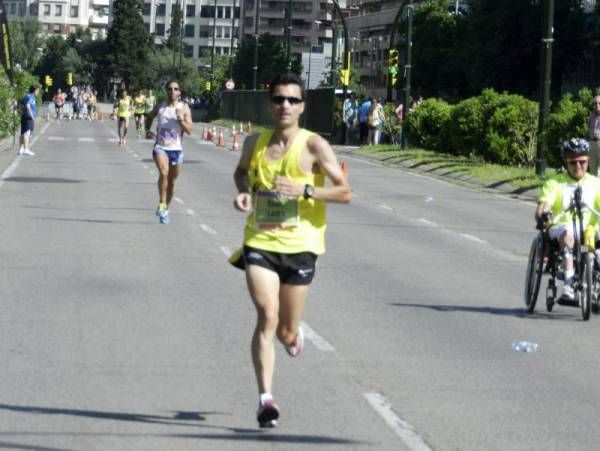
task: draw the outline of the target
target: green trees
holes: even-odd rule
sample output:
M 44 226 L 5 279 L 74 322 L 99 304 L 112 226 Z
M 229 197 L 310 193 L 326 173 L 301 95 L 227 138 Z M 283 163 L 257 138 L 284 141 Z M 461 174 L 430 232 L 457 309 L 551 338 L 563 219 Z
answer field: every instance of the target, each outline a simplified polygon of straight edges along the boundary
M 286 49 L 284 42 L 280 39 L 269 34 L 264 34 L 259 36 L 258 58 L 257 85 L 264 85 L 270 81 L 276 74 L 286 71 L 287 65 Z M 233 75 L 239 88 L 244 89 L 252 89 L 254 73 L 253 71 L 254 63 L 254 55 L 255 43 L 253 38 L 245 38 L 239 42 L 239 46 L 233 67 Z M 292 72 L 300 74 L 302 70 L 301 62 L 296 61 L 292 61 Z
M 13 21 L 8 23 L 11 40 L 12 55 L 14 64 L 19 64 L 22 69 L 30 72 L 34 70 L 41 57 L 43 48 L 44 40 L 40 35 L 41 27 L 40 23 L 36 21 Z
M 113 22 L 108 32 L 107 41 L 109 52 L 109 60 L 113 70 L 122 80 L 124 85 L 130 89 L 136 87 L 149 86 L 153 80 L 148 73 L 148 65 L 152 48 L 151 37 L 144 27 L 142 16 L 143 0 L 116 0 L 113 4 Z

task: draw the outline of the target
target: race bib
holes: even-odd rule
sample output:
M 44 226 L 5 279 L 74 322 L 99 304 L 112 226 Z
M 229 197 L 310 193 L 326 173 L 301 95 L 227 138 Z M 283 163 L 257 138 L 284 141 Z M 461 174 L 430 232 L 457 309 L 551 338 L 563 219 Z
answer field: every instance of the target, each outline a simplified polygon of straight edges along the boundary
M 296 227 L 299 221 L 298 206 L 298 199 L 281 196 L 277 192 L 269 191 L 257 191 L 255 195 L 254 220 L 255 228 L 259 230 Z

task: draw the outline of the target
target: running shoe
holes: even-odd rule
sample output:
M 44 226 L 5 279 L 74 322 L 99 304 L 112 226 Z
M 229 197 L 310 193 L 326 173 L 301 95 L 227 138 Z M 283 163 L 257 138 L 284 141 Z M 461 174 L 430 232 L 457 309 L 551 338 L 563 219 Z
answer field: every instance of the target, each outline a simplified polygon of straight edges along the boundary
M 159 222 L 163 224 L 168 224 L 170 223 L 170 219 L 168 209 L 162 208 L 159 206 L 156 211 L 156 214 L 159 218 Z
M 573 287 L 570 285 L 564 285 L 563 290 L 562 296 L 561 298 L 565 300 L 572 301 L 575 299 Z
M 35 153 L 28 149 L 21 149 L 23 150 L 19 150 L 19 155 L 24 155 L 31 156 L 35 155 Z
M 276 427 L 279 415 L 279 411 L 278 407 L 272 399 L 260 404 L 257 413 L 257 419 L 260 428 L 271 428 Z
M 302 329 L 299 325 L 297 334 L 292 343 L 289 345 L 284 346 L 288 354 L 293 357 L 296 357 L 302 352 L 304 344 L 304 334 Z

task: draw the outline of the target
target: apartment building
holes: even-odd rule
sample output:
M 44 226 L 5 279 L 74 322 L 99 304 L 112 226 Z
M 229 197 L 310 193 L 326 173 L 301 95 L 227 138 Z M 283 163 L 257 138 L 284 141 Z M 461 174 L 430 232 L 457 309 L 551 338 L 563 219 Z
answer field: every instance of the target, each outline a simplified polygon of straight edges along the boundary
M 89 29 L 93 38 L 105 38 L 108 27 L 110 11 L 110 0 L 7 0 L 4 2 L 9 21 L 20 20 L 36 20 L 40 22 L 42 31 L 47 34 L 56 34 L 65 36 L 76 31 L 81 28 Z
M 237 48 L 240 11 L 240 1 L 228 0 L 151 0 L 144 3 L 143 12 L 144 23 L 147 31 L 154 34 L 156 45 L 161 46 L 168 36 L 171 20 L 172 10 L 183 7 L 183 44 L 184 54 L 197 62 L 199 69 L 203 67 L 201 58 L 210 56 L 213 46 L 213 35 L 215 52 L 219 55 L 228 55 Z

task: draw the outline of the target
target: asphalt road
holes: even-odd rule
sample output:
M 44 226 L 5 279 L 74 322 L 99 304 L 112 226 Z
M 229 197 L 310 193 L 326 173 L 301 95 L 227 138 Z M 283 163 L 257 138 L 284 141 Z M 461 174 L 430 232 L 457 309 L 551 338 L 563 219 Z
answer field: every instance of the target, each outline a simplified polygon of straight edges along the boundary
M 115 122 L 39 123 L 33 157 L 12 160 L 0 178 L 0 230 L 0 300 L 2 379 L 0 386 L 0 449 L 63 450 L 185 450 L 189 449 L 442 450 L 594 450 L 600 438 L 595 426 L 600 396 L 600 361 L 595 357 L 599 317 L 583 323 L 578 308 L 558 307 L 551 313 L 524 314 L 522 292 L 526 255 L 533 234 L 533 203 L 471 190 L 344 155 L 354 195 L 352 204 L 329 206 L 328 251 L 320 260 L 304 318 L 309 342 L 299 359 L 290 359 L 278 345 L 274 393 L 282 414 L 277 430 L 256 430 L 255 415 L 257 396 L 249 352 L 254 316 L 242 273 L 227 264 L 225 255 L 240 245 L 244 217 L 231 206 L 235 192 L 231 174 L 239 154 L 201 142 L 199 128 L 185 143 L 186 159 L 171 212 L 172 224 L 160 225 L 154 215 L 157 199 L 150 141 L 130 138 L 127 150 L 117 149 Z M 536 354 L 513 352 L 511 342 L 528 339 L 540 344 Z

